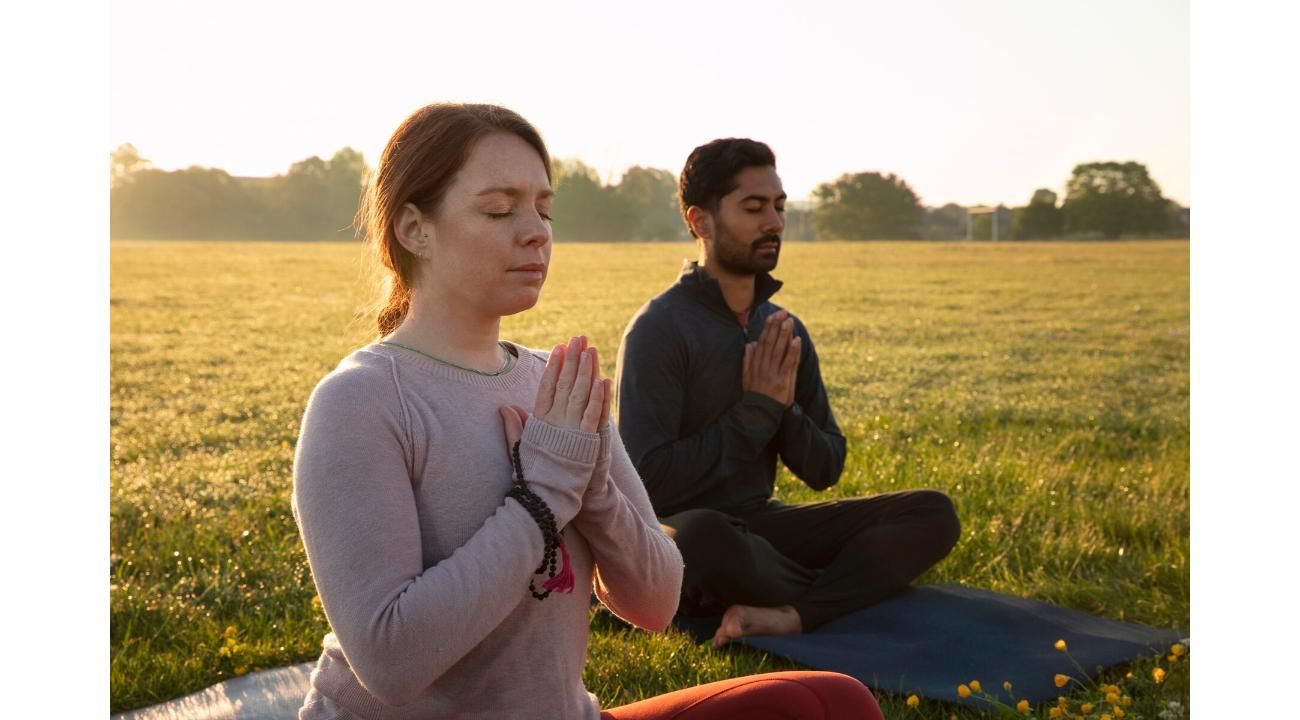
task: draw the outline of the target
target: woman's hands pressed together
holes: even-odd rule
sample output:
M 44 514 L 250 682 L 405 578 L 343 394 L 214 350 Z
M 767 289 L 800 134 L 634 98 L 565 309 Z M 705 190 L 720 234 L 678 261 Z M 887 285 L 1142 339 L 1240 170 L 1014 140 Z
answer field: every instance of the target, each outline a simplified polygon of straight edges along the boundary
M 532 415 L 558 427 L 594 433 L 608 422 L 611 402 L 611 380 L 600 376 L 598 349 L 589 346 L 586 336 L 575 336 L 565 345 L 558 345 L 552 350 L 538 388 Z M 509 449 L 522 437 L 524 425 L 529 417 L 528 410 L 516 405 L 500 407 Z

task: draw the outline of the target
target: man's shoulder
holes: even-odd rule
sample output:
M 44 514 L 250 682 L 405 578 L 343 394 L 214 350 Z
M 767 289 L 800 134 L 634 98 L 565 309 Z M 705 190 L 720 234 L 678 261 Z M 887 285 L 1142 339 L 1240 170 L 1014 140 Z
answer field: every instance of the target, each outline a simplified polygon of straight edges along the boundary
M 658 333 L 671 332 L 678 328 L 677 320 L 682 313 L 693 312 L 695 303 L 681 290 L 680 285 L 673 285 L 650 299 L 633 315 L 625 331 L 625 335 L 648 332 Z

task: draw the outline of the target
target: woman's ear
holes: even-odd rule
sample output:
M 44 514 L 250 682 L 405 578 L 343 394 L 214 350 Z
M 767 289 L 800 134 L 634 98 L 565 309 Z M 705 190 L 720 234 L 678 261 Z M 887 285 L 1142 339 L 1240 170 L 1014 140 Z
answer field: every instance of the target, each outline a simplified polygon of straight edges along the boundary
M 405 203 L 393 220 L 393 230 L 396 238 L 407 251 L 420 258 L 427 259 L 432 256 L 433 229 L 432 224 L 427 222 L 425 217 L 418 207 L 411 203 Z
M 687 222 L 696 236 L 702 239 L 711 239 L 713 234 L 713 219 L 711 214 L 707 211 L 697 206 L 691 206 L 687 209 L 686 216 Z

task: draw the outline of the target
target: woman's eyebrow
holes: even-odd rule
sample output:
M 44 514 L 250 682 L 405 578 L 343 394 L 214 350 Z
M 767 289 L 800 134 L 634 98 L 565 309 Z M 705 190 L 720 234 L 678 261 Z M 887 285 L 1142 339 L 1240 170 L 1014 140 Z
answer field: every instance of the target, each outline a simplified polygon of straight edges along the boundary
M 524 192 L 517 188 L 505 186 L 500 187 L 492 187 L 479 191 L 475 196 L 481 196 L 491 194 L 504 194 L 513 197 L 523 196 Z M 553 189 L 547 188 L 538 194 L 540 198 L 549 198 L 555 195 Z

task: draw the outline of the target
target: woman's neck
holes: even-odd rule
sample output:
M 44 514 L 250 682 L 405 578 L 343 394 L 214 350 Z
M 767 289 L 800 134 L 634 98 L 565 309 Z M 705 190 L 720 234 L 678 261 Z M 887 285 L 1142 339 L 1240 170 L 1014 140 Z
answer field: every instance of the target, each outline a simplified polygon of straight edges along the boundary
M 411 347 L 460 366 L 488 372 L 498 371 L 507 360 L 499 343 L 500 316 L 485 316 L 424 295 L 417 290 L 413 295 L 407 316 L 393 332 L 385 338 Z

